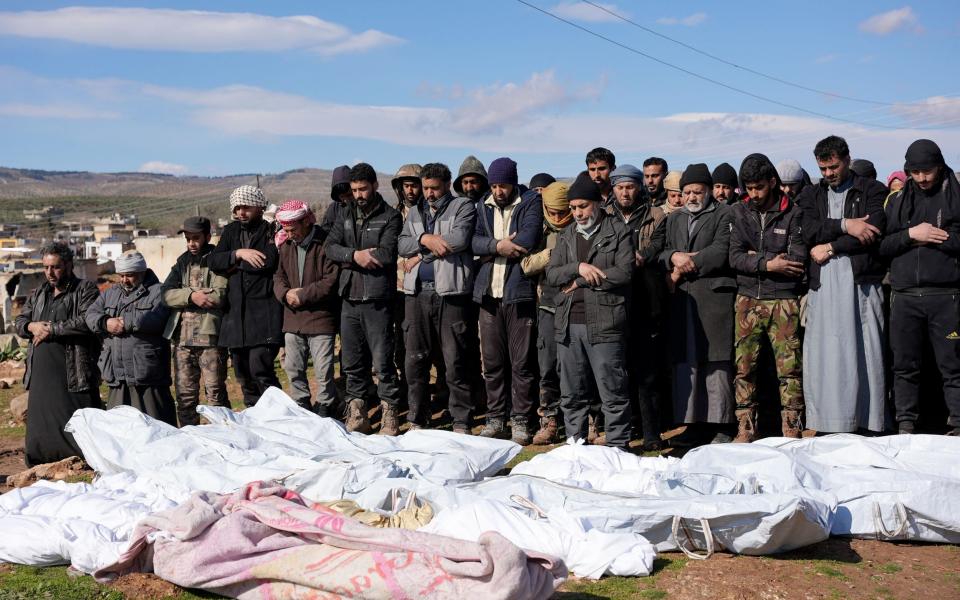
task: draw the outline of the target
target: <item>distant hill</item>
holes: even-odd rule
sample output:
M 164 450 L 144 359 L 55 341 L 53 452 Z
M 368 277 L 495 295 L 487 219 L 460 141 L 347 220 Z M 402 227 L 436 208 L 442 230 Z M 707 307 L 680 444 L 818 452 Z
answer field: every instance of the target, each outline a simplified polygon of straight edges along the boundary
M 228 200 L 230 192 L 239 185 L 256 184 L 257 174 L 241 174 L 218 177 L 181 176 L 153 173 L 99 173 L 80 171 L 52 171 L 0 167 L 0 217 L 6 223 L 23 223 L 22 209 L 52 205 L 64 209 L 66 219 L 87 216 L 102 216 L 116 212 L 141 214 L 143 226 L 168 231 L 176 231 L 180 219 L 195 212 L 199 206 L 201 214 L 213 217 L 226 217 L 229 211 Z M 332 171 L 323 169 L 299 168 L 276 174 L 261 175 L 260 184 L 269 202 L 279 204 L 288 199 L 295 198 L 307 201 L 319 211 L 329 203 Z M 390 186 L 391 175 L 379 174 L 380 190 L 387 202 L 394 203 L 396 199 Z

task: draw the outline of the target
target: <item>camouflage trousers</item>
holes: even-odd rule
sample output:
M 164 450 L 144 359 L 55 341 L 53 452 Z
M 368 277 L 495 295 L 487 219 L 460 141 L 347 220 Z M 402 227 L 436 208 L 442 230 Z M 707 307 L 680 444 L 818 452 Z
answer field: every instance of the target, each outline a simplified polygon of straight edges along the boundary
M 176 345 L 174 351 L 174 381 L 176 393 L 176 405 L 178 421 L 180 426 L 199 424 L 199 416 L 196 411 L 200 395 L 200 382 L 202 377 L 207 403 L 230 408 L 226 387 L 227 365 L 227 349 L 218 347 L 199 347 Z
M 755 408 L 757 404 L 756 384 L 757 366 L 763 338 L 768 337 L 774 355 L 782 409 L 802 412 L 804 408 L 802 377 L 802 346 L 800 336 L 800 301 L 796 299 L 759 300 L 738 294 L 735 309 L 735 353 L 736 369 L 735 388 L 736 406 L 737 410 Z

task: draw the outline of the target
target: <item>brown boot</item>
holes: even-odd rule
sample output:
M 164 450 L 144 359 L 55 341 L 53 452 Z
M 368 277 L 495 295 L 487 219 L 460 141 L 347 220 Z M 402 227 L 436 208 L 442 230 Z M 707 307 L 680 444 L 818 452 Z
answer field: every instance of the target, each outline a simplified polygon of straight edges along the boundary
M 399 420 L 398 413 L 396 408 L 382 401 L 381 406 L 381 424 L 379 432 L 381 435 L 394 436 L 399 435 Z
M 733 441 L 735 443 L 750 443 L 754 441 L 756 437 L 756 418 L 757 412 L 755 408 L 749 408 L 747 409 L 736 409 L 736 415 L 738 422 L 738 432 Z
M 368 417 L 365 405 L 363 400 L 355 399 L 348 402 L 345 424 L 347 431 L 363 433 L 367 434 L 371 432 L 371 426 Z
M 782 422 L 782 433 L 783 437 L 798 439 L 802 438 L 802 432 L 804 428 L 803 423 L 803 412 L 795 410 L 781 410 Z
M 557 441 L 558 427 L 556 416 L 541 417 L 540 427 L 534 436 L 532 442 L 535 445 L 546 445 L 555 443 Z
M 586 440 L 588 444 L 594 444 L 598 438 L 598 434 L 596 421 L 592 415 L 588 415 L 588 427 L 587 440 Z

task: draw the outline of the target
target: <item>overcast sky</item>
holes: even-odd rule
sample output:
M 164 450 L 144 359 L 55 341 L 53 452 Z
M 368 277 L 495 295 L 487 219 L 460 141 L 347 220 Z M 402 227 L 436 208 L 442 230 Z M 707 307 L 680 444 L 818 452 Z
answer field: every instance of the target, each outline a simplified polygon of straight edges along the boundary
M 960 17 L 956 2 L 686 2 L 623 2 L 601 4 L 606 10 L 581 2 L 527 0 L 546 14 L 515 0 L 451 1 L 255 2 L 251 1 L 80 3 L 5 0 L 0 6 L 0 165 L 57 170 L 150 171 L 202 175 L 279 171 L 369 161 L 381 172 L 392 172 L 402 163 L 445 161 L 455 170 L 466 154 L 476 154 L 486 163 L 503 154 L 517 159 L 523 180 L 540 170 L 570 177 L 583 168 L 583 154 L 598 144 L 614 150 L 621 165 L 659 154 L 678 170 L 691 162 L 739 164 L 745 154 L 760 151 L 774 159 L 797 158 L 813 174 L 812 146 L 831 132 L 848 138 L 854 157 L 873 159 L 882 175 L 901 167 L 906 145 L 920 136 L 936 140 L 953 168 L 960 168 Z

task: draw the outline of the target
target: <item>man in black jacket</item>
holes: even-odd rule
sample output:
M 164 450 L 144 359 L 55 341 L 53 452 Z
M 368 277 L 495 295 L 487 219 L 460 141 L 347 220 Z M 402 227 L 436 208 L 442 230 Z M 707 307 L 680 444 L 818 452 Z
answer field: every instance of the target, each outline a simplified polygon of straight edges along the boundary
M 275 371 L 274 363 L 283 340 L 282 327 L 282 307 L 273 294 L 273 276 L 278 266 L 278 254 L 274 241 L 273 226 L 262 218 L 267 202 L 260 188 L 245 185 L 237 188 L 231 193 L 230 200 L 234 221 L 225 227 L 215 250 L 208 255 L 207 264 L 211 270 L 229 278 L 227 307 L 221 323 L 218 345 L 229 349 L 234 371 L 243 393 L 244 404 L 249 407 L 254 405 L 266 389 L 271 386 L 280 387 Z
M 398 237 L 403 224 L 399 212 L 387 204 L 379 193 L 376 172 L 368 163 L 359 163 L 350 170 L 350 184 L 354 200 L 341 209 L 326 242 L 325 251 L 328 258 L 341 264 L 339 280 L 339 293 L 342 298 L 340 329 L 342 349 L 342 370 L 346 378 L 347 430 L 368 433 L 370 429 L 364 392 L 371 383 L 370 371 L 363 356 L 368 350 L 377 376 L 377 392 L 381 401 L 382 423 L 397 423 L 400 398 L 398 375 L 395 362 L 392 307 L 397 280 Z
M 859 427 L 881 432 L 886 426 L 886 401 L 883 330 L 883 302 L 880 287 L 885 271 L 878 254 L 880 236 L 885 224 L 883 208 L 886 190 L 879 182 L 856 176 L 850 169 L 850 151 L 843 137 L 830 136 L 817 143 L 813 153 L 823 176 L 818 185 L 805 188 L 796 201 L 802 210 L 802 234 L 810 255 L 807 313 L 803 355 L 804 391 L 807 427 L 820 432 L 855 432 Z
M 763 154 L 752 154 L 744 159 L 739 172 L 747 197 L 731 207 L 732 221 L 729 254 L 730 264 L 737 274 L 735 353 L 736 371 L 735 381 L 736 411 L 739 427 L 735 442 L 751 442 L 755 440 L 757 411 L 757 366 L 763 338 L 767 338 L 773 351 L 780 388 L 783 437 L 800 438 L 803 428 L 803 403 L 800 326 L 800 298 L 804 291 L 802 282 L 807 252 L 801 236 L 801 211 L 780 188 L 781 183 L 774 165 Z
M 946 164 L 939 148 L 933 141 L 920 139 L 912 143 L 906 153 L 905 171 L 911 176 L 901 192 L 892 198 L 886 208 L 886 237 L 881 244 L 880 253 L 891 260 L 890 281 L 892 289 L 890 324 L 890 340 L 893 356 L 895 416 L 900 433 L 913 433 L 918 416 L 921 367 L 925 342 L 929 339 L 942 377 L 944 398 L 948 409 L 948 435 L 960 436 L 960 301 L 960 185 L 952 171 Z
M 28 466 L 58 461 L 73 456 L 82 456 L 73 435 L 63 430 L 75 410 L 82 408 L 102 408 L 99 393 L 100 374 L 97 365 L 100 349 L 100 340 L 88 327 L 85 321 L 86 309 L 98 299 L 99 292 L 94 282 L 78 279 L 73 272 L 73 253 L 65 243 L 57 242 L 43 248 L 41 253 L 46 281 L 31 293 L 15 322 L 18 335 L 30 341 L 27 353 L 24 387 L 29 392 L 25 447 L 25 460 Z

